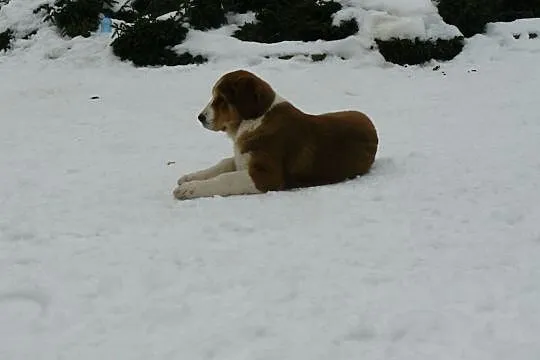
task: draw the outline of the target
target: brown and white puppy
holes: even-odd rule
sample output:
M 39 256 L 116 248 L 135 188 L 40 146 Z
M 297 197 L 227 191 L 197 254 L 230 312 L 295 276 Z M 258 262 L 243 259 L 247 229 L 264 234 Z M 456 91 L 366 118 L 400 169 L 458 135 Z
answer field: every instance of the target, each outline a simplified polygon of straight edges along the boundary
M 178 186 L 174 191 L 174 196 L 178 199 L 249 194 L 336 183 L 367 173 L 373 164 L 378 147 L 378 135 L 373 123 L 365 114 L 355 111 L 342 111 L 315 115 L 304 113 L 276 93 L 268 83 L 252 73 L 242 69 L 224 74 L 213 87 L 211 100 L 198 116 L 199 121 L 209 130 L 226 132 L 234 143 L 234 156 L 222 160 L 212 167 L 182 176 L 178 181 Z

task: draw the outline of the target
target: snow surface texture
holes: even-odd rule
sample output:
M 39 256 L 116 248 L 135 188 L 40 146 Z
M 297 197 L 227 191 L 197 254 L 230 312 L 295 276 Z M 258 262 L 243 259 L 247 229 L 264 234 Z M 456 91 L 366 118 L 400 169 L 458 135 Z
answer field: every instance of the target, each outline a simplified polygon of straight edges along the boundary
M 137 70 L 111 56 L 106 36 L 61 41 L 49 28 L 42 28 L 37 35 L 0 58 L 0 313 L 0 359 L 18 360 L 97 359 L 349 360 L 354 359 L 453 360 L 531 360 L 540 358 L 540 206 L 540 127 L 537 94 L 540 77 L 540 39 L 508 39 L 515 31 L 530 32 L 537 26 L 529 21 L 491 25 L 488 36 L 478 35 L 468 41 L 463 53 L 434 72 L 430 67 L 399 67 L 363 59 L 306 64 L 302 59 L 243 61 L 227 58 L 200 66 Z M 212 84 L 223 72 L 241 67 L 254 71 L 269 81 L 281 94 L 306 111 L 313 113 L 348 108 L 363 110 L 372 117 L 380 133 L 381 145 L 373 171 L 367 176 L 337 185 L 251 196 L 175 201 L 170 194 L 179 175 L 208 166 L 233 152 L 227 137 L 202 129 L 195 117 L 208 100 Z M 6 9 L 21 3 L 15 0 L 1 10 L 4 27 Z M 59 48 L 55 60 L 46 55 Z

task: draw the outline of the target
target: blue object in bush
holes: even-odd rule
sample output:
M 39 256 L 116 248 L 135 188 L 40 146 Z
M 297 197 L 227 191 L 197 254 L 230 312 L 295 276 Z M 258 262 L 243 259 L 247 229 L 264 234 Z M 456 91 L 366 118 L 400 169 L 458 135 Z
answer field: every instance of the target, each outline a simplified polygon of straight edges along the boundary
M 102 15 L 102 16 L 99 17 L 101 18 L 100 25 L 100 31 L 103 33 L 110 33 L 112 30 L 112 20 L 110 17 Z

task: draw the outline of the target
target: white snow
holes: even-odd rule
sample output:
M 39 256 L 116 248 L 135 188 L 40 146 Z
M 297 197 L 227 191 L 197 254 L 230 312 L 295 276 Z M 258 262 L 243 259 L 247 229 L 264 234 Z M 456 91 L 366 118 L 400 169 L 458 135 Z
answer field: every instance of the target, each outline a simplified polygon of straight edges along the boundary
M 1 6 L 0 11 L 0 32 L 2 32 L 8 27 L 17 33 L 21 32 L 25 33 L 30 29 L 32 30 L 41 26 L 41 21 L 42 17 L 38 14 L 34 14 L 33 10 L 44 3 L 51 3 L 53 0 L 23 0 L 25 1 L 18 0 L 12 1 L 6 5 Z
M 491 23 L 487 25 L 486 32 L 489 35 L 496 35 L 504 33 L 509 33 L 523 35 L 521 34 L 536 33 L 540 32 L 540 19 L 536 18 L 530 19 L 523 19 L 517 20 L 510 22 Z
M 499 45 L 514 50 L 519 51 L 534 52 L 538 53 L 540 50 L 537 45 L 540 38 L 540 19 L 523 19 L 505 23 L 491 23 L 486 26 L 486 34 L 491 38 L 496 39 Z
M 29 40 L 17 40 L 14 48 L 0 58 L 0 359 L 19 360 L 94 359 L 368 360 L 389 359 L 412 360 L 531 360 L 540 358 L 540 162 L 539 81 L 540 39 L 507 39 L 493 31 L 468 39 L 464 52 L 451 62 L 401 68 L 383 62 L 376 52 L 356 53 L 347 62 L 333 57 L 319 63 L 265 59 L 256 55 L 293 49 L 293 45 L 220 44 L 219 30 L 207 34 L 215 57 L 206 65 L 164 68 L 135 68 L 112 57 L 107 36 L 97 34 L 87 39 L 60 39 L 48 25 L 42 25 L 38 34 Z M 170 195 L 179 176 L 208 166 L 233 153 L 228 137 L 204 130 L 195 117 L 208 100 L 213 82 L 226 71 L 242 67 L 263 76 L 286 98 L 310 113 L 349 108 L 363 110 L 374 119 L 382 143 L 371 174 L 342 184 L 285 192 L 178 202 Z M 22 7 L 27 0 L 14 0 L 0 10 L 0 26 L 35 22 Z M 338 43 L 313 42 L 313 48 L 345 51 L 355 40 L 347 39 Z M 406 10 L 405 2 L 386 0 L 377 11 Z M 499 29 L 512 25 L 529 32 L 530 20 L 494 26 Z M 240 55 L 226 57 L 226 48 Z
M 355 37 L 361 37 L 372 42 L 374 39 L 387 40 L 392 38 L 409 39 L 418 38 L 422 40 L 449 39 L 463 35 L 455 26 L 445 23 L 438 13 L 434 4 L 429 0 L 400 1 L 396 0 L 341 0 L 340 3 L 345 7 L 334 16 L 334 24 L 338 25 L 341 20 L 356 18 L 359 23 L 360 31 Z

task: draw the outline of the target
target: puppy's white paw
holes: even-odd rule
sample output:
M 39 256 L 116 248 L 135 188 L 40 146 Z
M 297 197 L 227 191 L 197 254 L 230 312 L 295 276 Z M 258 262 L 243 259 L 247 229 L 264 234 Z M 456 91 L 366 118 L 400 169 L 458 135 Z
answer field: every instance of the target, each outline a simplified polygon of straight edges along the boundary
M 196 192 L 197 185 L 195 181 L 187 181 L 189 182 L 184 182 L 182 183 L 174 189 L 173 194 L 175 198 L 179 200 L 192 199 L 197 197 Z
M 186 175 L 182 176 L 178 179 L 177 184 L 180 185 L 184 183 L 189 182 L 195 180 L 191 173 Z

